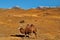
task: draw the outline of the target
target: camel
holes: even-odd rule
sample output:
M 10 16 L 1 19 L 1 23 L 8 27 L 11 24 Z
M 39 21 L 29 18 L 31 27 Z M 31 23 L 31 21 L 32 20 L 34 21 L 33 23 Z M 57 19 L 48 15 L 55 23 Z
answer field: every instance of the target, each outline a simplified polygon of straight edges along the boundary
M 35 36 L 36 38 L 37 36 L 37 30 L 33 24 L 29 25 L 28 23 L 25 29 L 21 28 L 20 29 L 20 33 L 27 35 L 30 35 L 32 32 Z

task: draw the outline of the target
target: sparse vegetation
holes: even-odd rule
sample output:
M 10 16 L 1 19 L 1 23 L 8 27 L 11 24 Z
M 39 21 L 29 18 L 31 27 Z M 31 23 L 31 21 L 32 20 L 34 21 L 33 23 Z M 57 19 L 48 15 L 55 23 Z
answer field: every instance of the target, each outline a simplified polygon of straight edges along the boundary
M 24 23 L 26 21 L 22 20 L 21 19 L 20 23 Z

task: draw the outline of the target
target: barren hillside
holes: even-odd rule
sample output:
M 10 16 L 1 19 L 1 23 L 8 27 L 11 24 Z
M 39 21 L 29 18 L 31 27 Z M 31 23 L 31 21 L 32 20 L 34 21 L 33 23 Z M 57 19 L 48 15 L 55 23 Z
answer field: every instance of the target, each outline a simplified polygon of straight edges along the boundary
M 30 40 L 60 40 L 60 8 L 35 8 L 35 9 L 28 9 L 28 10 L 24 10 L 19 8 L 11 8 L 11 9 L 0 9 L 0 38 L 1 40 L 10 40 L 10 38 L 9 37 L 12 37 L 10 35 L 13 35 L 13 34 L 19 34 L 19 30 L 18 30 L 18 27 L 20 27 L 20 25 L 23 25 L 23 27 L 26 27 L 27 24 L 34 24 L 38 30 L 37 33 L 38 34 L 38 39 L 30 39 Z M 20 23 L 22 20 L 24 20 L 24 23 Z M 17 36 L 17 39 L 12 39 L 12 40 L 19 40 Z M 24 40 L 28 40 L 28 39 L 24 39 Z M 8 38 L 6 39 L 6 37 Z M 1 38 L 1 37 L 3 37 Z M 13 37 L 14 38 L 14 37 Z M 4 38 L 4 39 L 3 38 Z M 23 39 L 22 39 L 23 40 Z

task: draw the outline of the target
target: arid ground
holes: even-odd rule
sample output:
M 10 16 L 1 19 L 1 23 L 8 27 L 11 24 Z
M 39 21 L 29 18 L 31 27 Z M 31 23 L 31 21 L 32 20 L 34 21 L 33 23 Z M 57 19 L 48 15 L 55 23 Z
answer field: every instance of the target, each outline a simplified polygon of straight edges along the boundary
M 36 8 L 32 9 L 34 8 L 26 10 L 20 8 L 14 7 L 15 8 L 7 9 L 0 8 L 0 40 L 60 40 L 60 8 Z M 27 38 L 15 37 L 9 35 L 12 35 L 19 34 L 20 33 L 18 29 L 21 25 L 23 28 L 26 27 L 27 24 L 34 24 L 37 29 L 37 37 L 38 35 L 37 39 Z M 25 22 L 22 22 L 23 21 Z

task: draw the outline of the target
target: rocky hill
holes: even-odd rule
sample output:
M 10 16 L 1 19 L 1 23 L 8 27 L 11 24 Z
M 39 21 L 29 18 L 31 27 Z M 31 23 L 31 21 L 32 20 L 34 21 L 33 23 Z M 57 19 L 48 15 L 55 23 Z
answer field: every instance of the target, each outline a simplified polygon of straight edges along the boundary
M 15 7 L 8 9 L 0 8 L 0 37 L 10 37 L 11 34 L 19 34 L 18 26 L 19 28 L 21 24 L 23 27 L 26 27 L 27 24 L 34 24 L 38 30 L 37 35 L 38 33 L 38 39 L 36 40 L 46 40 L 44 39 L 51 40 L 60 40 L 60 8 L 43 8 L 37 7 L 39 8 L 34 8 L 26 10 L 16 7 Z M 23 20 L 24 22 L 23 23 L 19 23 Z M 32 38 L 32 40 L 33 40 L 33 39 Z

